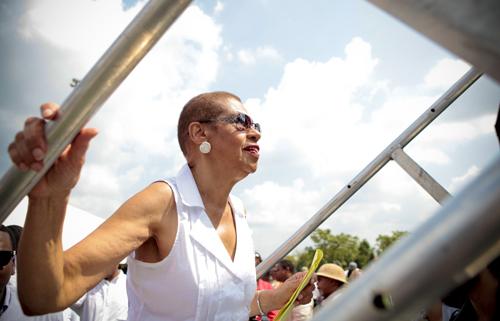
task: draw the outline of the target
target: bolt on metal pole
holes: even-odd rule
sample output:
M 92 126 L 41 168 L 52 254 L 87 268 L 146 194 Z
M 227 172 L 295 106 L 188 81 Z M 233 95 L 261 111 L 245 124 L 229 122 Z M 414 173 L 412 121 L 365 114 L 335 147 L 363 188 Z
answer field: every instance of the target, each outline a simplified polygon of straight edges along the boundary
M 382 168 L 391 160 L 391 155 L 395 149 L 404 147 L 435 119 L 480 77 L 481 73 L 472 67 L 468 72 L 464 75 L 449 89 L 428 109 L 417 119 L 370 163 L 346 186 L 339 192 L 288 239 L 265 260 L 257 266 L 257 277 L 259 278 L 282 258 L 284 257 L 310 234 L 352 196 Z
M 392 247 L 378 260 L 368 267 L 366 271 L 328 304 L 320 310 L 313 320 L 318 321 L 334 320 L 341 321 L 413 320 L 418 310 L 429 306 L 464 281 L 476 275 L 500 254 L 500 156 L 497 156 L 489 166 L 461 192 L 451 199 L 433 216 L 415 231 Z
M 61 117 L 46 129 L 48 145 L 48 151 L 44 163 L 44 168 L 38 173 L 33 171 L 21 172 L 14 165 L 6 172 L 0 181 L 0 222 L 3 222 L 22 199 L 30 191 L 49 169 L 67 145 L 71 142 L 81 129 L 160 38 L 163 34 L 190 4 L 191 0 L 151 0 L 126 28 L 61 105 Z

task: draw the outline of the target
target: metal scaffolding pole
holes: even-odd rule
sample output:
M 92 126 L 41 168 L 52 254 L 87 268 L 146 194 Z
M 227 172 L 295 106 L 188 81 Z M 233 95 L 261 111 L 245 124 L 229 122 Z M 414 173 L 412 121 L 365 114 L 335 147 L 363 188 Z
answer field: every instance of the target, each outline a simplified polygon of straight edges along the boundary
M 447 198 L 451 197 L 448 191 L 442 186 L 431 176 L 422 168 L 408 155 L 400 148 L 394 150 L 391 156 L 412 178 L 434 198 L 438 202 L 442 205 Z
M 372 177 L 391 160 L 391 155 L 395 149 L 403 148 L 452 103 L 480 77 L 481 73 L 472 68 L 463 76 L 449 89 L 428 109 L 401 134 L 370 163 L 346 186 L 339 192 L 288 239 L 265 260 L 257 266 L 257 277 L 259 278 L 268 270 L 293 249 L 311 233 L 343 204 Z
M 388 250 L 379 260 L 374 263 L 340 295 L 320 310 L 313 320 L 318 321 L 334 320 L 341 321 L 413 320 L 418 309 L 427 307 L 438 300 L 449 291 L 475 275 L 500 254 L 500 155 L 494 160 L 479 176 L 457 195 L 449 200 L 437 213 L 415 231 Z
M 500 1 L 496 0 L 412 0 L 367 0 L 386 12 L 399 19 L 427 37 L 461 57 L 500 82 Z
M 192 0 L 151 0 L 133 20 L 66 99 L 61 106 L 61 115 L 57 121 L 47 128 L 46 132 L 48 144 L 48 151 L 44 163 L 44 168 L 38 173 L 33 171 L 21 172 L 14 165 L 6 172 L 0 181 L 0 222 L 3 222 L 22 199 L 45 174 L 65 148 L 74 138 L 80 130 L 139 62 L 187 7 Z

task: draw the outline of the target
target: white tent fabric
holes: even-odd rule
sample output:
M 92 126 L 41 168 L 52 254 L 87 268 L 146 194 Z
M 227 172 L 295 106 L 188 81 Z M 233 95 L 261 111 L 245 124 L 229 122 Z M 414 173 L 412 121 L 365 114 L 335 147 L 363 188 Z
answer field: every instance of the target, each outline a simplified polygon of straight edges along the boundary
M 67 211 L 63 229 L 63 248 L 67 249 L 74 245 L 88 235 L 104 221 L 104 219 L 95 215 L 73 206 L 69 204 Z M 14 210 L 4 222 L 3 225 L 9 225 L 14 224 L 23 226 L 24 224 L 27 208 L 27 198 L 25 198 Z

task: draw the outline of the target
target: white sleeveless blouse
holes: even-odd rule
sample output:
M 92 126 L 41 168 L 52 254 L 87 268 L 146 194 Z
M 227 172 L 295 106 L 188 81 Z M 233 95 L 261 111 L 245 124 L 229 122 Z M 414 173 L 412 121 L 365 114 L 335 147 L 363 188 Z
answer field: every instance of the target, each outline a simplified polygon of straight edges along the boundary
M 165 180 L 172 188 L 178 212 L 178 225 L 176 238 L 172 249 L 168 256 L 158 263 L 146 263 L 135 259 L 133 252 L 128 258 L 127 288 L 129 303 L 128 321 L 206 321 L 210 320 L 247 321 L 249 316 L 249 307 L 256 290 L 256 272 L 254 262 L 254 250 L 250 230 L 246 221 L 244 209 L 240 200 L 231 195 L 230 204 L 233 210 L 237 236 L 236 254 L 233 262 L 206 213 L 197 187 L 189 168 L 186 164 L 174 179 Z

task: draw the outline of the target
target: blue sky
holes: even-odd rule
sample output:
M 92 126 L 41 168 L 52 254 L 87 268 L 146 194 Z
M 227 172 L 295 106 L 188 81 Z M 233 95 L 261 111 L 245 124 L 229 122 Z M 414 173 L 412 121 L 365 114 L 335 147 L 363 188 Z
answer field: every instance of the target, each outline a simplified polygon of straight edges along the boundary
M 189 98 L 203 91 L 226 90 L 238 94 L 263 128 L 259 171 L 236 186 L 234 191 L 246 204 L 257 250 L 267 255 L 316 212 L 420 114 L 430 106 L 468 67 L 466 63 L 365 1 L 297 1 L 271 0 L 235 1 L 195 1 L 90 122 L 101 131 L 90 150 L 80 183 L 72 195 L 71 204 L 101 217 L 107 217 L 127 198 L 154 180 L 175 174 L 183 160 L 176 141 L 175 128 L 180 109 Z M 72 78 L 82 78 L 144 4 L 140 2 L 73 0 L 19 1 L 10 0 L 0 3 L 0 127 L 0 148 L 5 152 L 9 142 L 28 115 L 36 115 L 38 105 L 45 101 L 62 102 L 72 89 L 69 85 Z M 484 76 L 407 147 L 406 151 L 453 194 L 480 171 L 498 152 L 498 143 L 493 131 L 500 95 L 499 84 Z M 440 207 L 392 162 L 321 226 L 336 233 L 347 232 L 374 242 L 377 235 L 397 230 L 412 230 Z M 0 173 L 5 172 L 10 164 L 5 153 L 0 153 Z

